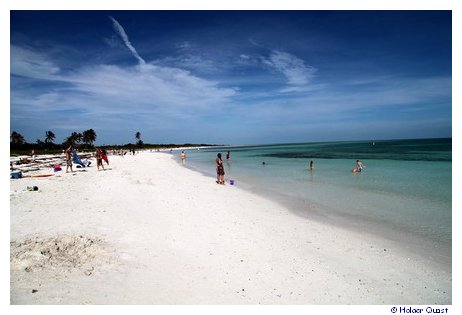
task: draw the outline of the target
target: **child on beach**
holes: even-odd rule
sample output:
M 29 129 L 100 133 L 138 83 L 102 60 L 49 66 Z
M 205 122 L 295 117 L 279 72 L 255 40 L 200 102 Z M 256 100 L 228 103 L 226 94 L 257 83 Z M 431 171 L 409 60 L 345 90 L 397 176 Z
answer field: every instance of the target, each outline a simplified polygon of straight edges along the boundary
M 221 153 L 218 153 L 217 156 L 216 161 L 217 179 L 217 184 L 221 184 L 223 185 L 225 184 L 224 175 L 225 175 L 222 158 Z

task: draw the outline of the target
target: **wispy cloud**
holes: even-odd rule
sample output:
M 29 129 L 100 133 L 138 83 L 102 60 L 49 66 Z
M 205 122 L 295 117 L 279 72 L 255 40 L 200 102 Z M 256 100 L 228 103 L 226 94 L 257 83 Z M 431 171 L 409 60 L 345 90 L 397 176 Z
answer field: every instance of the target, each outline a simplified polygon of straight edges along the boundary
M 21 76 L 38 79 L 53 79 L 58 74 L 60 70 L 59 66 L 55 64 L 44 54 L 24 47 L 20 47 L 16 45 L 11 45 L 11 54 L 10 68 L 11 74 Z
M 330 126 L 337 126 L 343 122 L 353 124 L 362 124 L 367 121 L 393 121 L 398 119 L 419 120 L 419 116 L 410 117 L 406 113 L 418 112 L 425 116 L 450 120 L 450 113 L 446 110 L 450 109 L 451 77 L 413 78 L 401 78 L 396 76 L 375 85 L 372 90 L 364 89 L 348 89 L 347 85 L 342 86 L 334 85 L 308 93 L 298 94 L 289 98 L 282 95 L 266 98 L 261 98 L 249 106 L 236 108 L 235 114 L 240 117 L 240 121 L 249 125 L 256 124 L 264 124 L 271 126 L 282 124 L 298 124 L 303 125 L 322 124 L 326 123 Z M 401 121 L 404 127 L 406 122 Z
M 182 41 L 184 42 L 180 42 L 175 45 L 177 49 L 181 50 L 185 50 L 191 47 L 191 43 L 188 41 Z
M 109 16 L 113 24 L 114 29 L 120 36 L 126 46 L 132 53 L 134 57 L 138 60 L 141 65 L 143 65 L 146 63 L 144 59 L 140 56 L 136 50 L 130 42 L 129 38 L 124 29 L 118 21 L 113 18 L 114 17 Z
M 193 71 L 196 73 L 215 73 L 219 71 L 223 66 L 212 60 L 204 58 L 203 56 L 196 54 L 183 54 L 179 56 L 169 56 L 164 58 L 151 61 L 150 64 L 157 65 L 164 67 L 170 67 L 183 69 Z
M 197 111 L 213 105 L 217 102 L 221 103 L 226 102 L 228 98 L 234 95 L 235 90 L 227 88 L 220 88 L 217 83 L 193 75 L 188 71 L 176 68 L 163 67 L 147 64 L 141 68 L 134 67 L 126 68 L 104 65 L 83 69 L 79 73 L 65 78 L 73 84 L 75 90 L 103 98 L 108 98 L 119 104 L 136 103 L 139 109 L 148 109 L 152 110 L 167 107 L 171 110 L 178 110 Z
M 178 141 L 185 141 L 184 132 L 194 131 L 195 136 L 222 142 L 227 137 L 231 143 L 255 136 L 255 142 L 266 138 L 269 133 L 286 133 L 288 139 L 295 135 L 301 137 L 307 134 L 329 133 L 333 127 L 346 130 L 367 121 L 371 125 L 385 121 L 402 131 L 411 123 L 423 129 L 422 117 L 429 117 L 450 123 L 451 88 L 451 77 L 401 77 L 394 73 L 378 76 L 374 73 L 345 80 L 321 81 L 316 75 L 317 69 L 292 51 L 270 50 L 250 40 L 250 47 L 224 53 L 211 53 L 192 40 L 170 42 L 169 51 L 156 59 L 143 59 L 132 44 L 120 23 L 110 16 L 115 31 L 111 40 L 106 40 L 114 51 L 126 46 L 139 63 L 131 66 L 113 64 L 103 60 L 90 65 L 77 62 L 70 68 L 61 49 L 50 49 L 50 53 L 24 45 L 11 45 L 11 121 L 15 128 L 35 128 L 32 136 L 53 126 L 66 132 L 94 128 L 116 133 L 140 127 L 159 138 L 161 133 L 170 140 L 172 134 L 178 135 Z M 446 107 L 444 111 L 435 110 L 439 104 Z M 323 65 L 316 65 L 322 71 Z
M 141 123 L 170 128 L 179 122 L 195 124 L 205 116 L 218 112 L 230 105 L 237 92 L 232 88 L 220 87 L 219 82 L 202 78 L 184 69 L 156 65 L 147 63 L 141 66 L 94 65 L 75 69 L 71 72 L 60 73 L 52 58 L 29 49 L 16 47 L 14 58 L 11 64 L 11 74 L 14 75 L 11 93 L 11 118 L 18 127 L 26 121 L 35 121 L 35 128 L 45 130 L 49 124 L 64 129 L 80 125 L 80 129 L 87 128 L 96 128 L 111 129 L 115 124 L 122 128 L 135 127 Z M 42 86 L 49 85 L 46 89 L 30 89 L 29 87 L 38 83 Z
M 251 38 L 248 39 L 249 43 L 251 43 L 253 46 L 258 47 L 263 47 L 253 39 Z
M 263 63 L 281 73 L 286 77 L 287 81 L 288 87 L 280 91 L 287 92 L 301 91 L 309 89 L 309 85 L 314 77 L 314 73 L 318 70 L 313 67 L 306 65 L 303 60 L 289 53 L 281 51 L 273 50 L 268 58 L 262 58 Z

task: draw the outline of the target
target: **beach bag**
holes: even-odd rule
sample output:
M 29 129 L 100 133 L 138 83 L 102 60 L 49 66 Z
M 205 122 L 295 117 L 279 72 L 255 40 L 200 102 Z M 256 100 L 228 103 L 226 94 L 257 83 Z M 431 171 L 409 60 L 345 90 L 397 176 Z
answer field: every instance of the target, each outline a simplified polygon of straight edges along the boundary
M 17 179 L 22 178 L 22 172 L 20 171 L 14 171 L 16 172 L 11 172 L 10 176 L 11 176 L 12 179 Z

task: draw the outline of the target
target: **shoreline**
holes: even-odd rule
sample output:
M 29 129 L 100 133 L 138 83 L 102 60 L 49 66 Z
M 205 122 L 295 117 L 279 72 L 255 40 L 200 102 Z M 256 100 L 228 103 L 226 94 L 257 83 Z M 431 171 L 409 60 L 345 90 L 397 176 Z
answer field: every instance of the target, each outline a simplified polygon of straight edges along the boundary
M 173 157 L 163 153 L 141 152 L 134 156 L 110 156 L 110 170 L 98 172 L 93 165 L 86 172 L 64 173 L 45 179 L 26 178 L 10 180 L 10 239 L 19 243 L 27 239 L 48 240 L 58 235 L 84 237 L 95 241 L 94 257 L 71 269 L 58 265 L 44 267 L 34 272 L 26 272 L 24 268 L 35 259 L 33 255 L 19 257 L 10 264 L 10 304 L 313 304 L 317 305 L 368 304 L 452 304 L 452 270 L 442 270 L 441 266 L 409 255 L 390 241 L 298 217 L 282 205 L 251 192 L 232 185 L 218 186 L 208 177 L 178 164 Z M 39 188 L 38 192 L 23 191 L 24 187 L 35 183 Z
M 390 225 L 384 227 L 378 222 L 363 217 L 358 221 L 357 217 L 330 209 L 325 205 L 316 203 L 311 200 L 307 200 L 294 198 L 274 190 L 250 184 L 240 179 L 236 187 L 253 193 L 277 203 L 286 208 L 293 214 L 308 220 L 314 220 L 322 224 L 330 225 L 334 227 L 346 229 L 356 233 L 360 232 L 369 234 L 374 237 L 386 239 L 393 242 L 403 250 L 413 254 L 416 257 L 422 257 L 433 260 L 435 263 L 445 265 L 450 271 L 452 262 L 452 242 L 447 244 L 422 234 L 417 234 L 394 228 Z M 196 166 L 186 163 L 185 167 L 213 179 L 215 177 Z M 176 155 L 171 155 L 181 167 L 181 162 Z M 225 177 L 228 184 L 229 178 Z

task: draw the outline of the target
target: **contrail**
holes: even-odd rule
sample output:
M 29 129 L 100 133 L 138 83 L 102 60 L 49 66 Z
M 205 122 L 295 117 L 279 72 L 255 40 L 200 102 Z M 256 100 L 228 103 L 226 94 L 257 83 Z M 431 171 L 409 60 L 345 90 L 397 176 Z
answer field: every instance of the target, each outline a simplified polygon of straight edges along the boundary
M 139 61 L 139 63 L 143 65 L 146 64 L 145 60 L 140 56 L 130 42 L 128 36 L 123 28 L 118 21 L 113 18 L 114 17 L 109 16 L 113 23 L 113 26 L 115 30 L 120 36 L 127 47 L 132 53 L 135 58 Z

